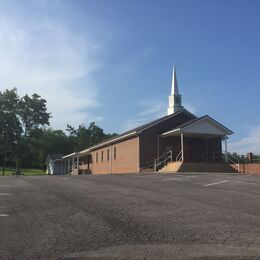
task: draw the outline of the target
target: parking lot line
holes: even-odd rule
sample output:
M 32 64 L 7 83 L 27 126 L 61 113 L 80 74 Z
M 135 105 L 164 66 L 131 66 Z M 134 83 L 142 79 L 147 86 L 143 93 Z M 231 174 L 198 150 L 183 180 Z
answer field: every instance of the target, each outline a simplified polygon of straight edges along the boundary
M 10 215 L 8 214 L 0 214 L 0 217 L 8 217 Z
M 15 194 L 5 193 L 0 193 L 0 196 L 11 196 Z
M 216 183 L 210 183 L 202 186 L 205 187 L 206 187 L 220 184 L 228 182 L 228 180 L 222 180 L 224 181 L 214 182 Z
M 165 181 L 178 180 L 178 178 L 169 178 L 165 179 L 160 180 L 162 181 Z
M 11 185 L 5 184 L 0 184 L 0 187 L 9 187 Z
M 245 182 L 241 181 L 237 181 L 237 183 L 245 184 L 254 185 L 260 185 L 257 183 Z
M 156 177 L 161 176 L 158 174 L 154 175 L 156 174 L 148 174 L 150 175 L 146 175 L 136 176 L 139 178 L 143 178 Z

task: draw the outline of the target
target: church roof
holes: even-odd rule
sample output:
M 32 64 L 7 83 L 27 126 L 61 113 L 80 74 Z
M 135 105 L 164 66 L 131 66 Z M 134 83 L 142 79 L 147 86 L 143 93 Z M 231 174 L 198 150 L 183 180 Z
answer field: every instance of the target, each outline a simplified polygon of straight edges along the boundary
M 154 126 L 155 125 L 160 123 L 170 118 L 173 118 L 178 115 L 182 113 L 183 113 L 187 114 L 193 118 L 197 118 L 196 116 L 184 108 L 178 111 L 173 114 L 164 116 L 158 119 L 152 121 L 143 125 L 139 126 L 135 128 L 122 133 L 122 134 L 117 135 L 117 136 L 103 141 L 80 152 L 82 154 L 89 152 L 94 149 L 96 149 L 105 145 L 107 145 L 132 136 L 136 136 L 140 134 L 144 131 Z
M 222 131 L 222 135 L 229 135 L 233 134 L 233 131 L 232 131 L 214 119 L 207 115 L 204 116 L 190 120 L 169 131 L 162 134 L 161 136 L 169 136 L 181 132 L 185 133 L 186 132 L 192 132 L 191 128 L 193 128 L 193 132 L 194 131 L 194 127 L 202 122 L 209 122 Z M 203 125 L 203 129 L 200 129 L 198 133 L 204 134 L 207 132 L 213 134 L 212 131 L 212 129 L 205 129 L 207 128 L 205 124 Z M 220 132 L 217 133 L 220 134 Z

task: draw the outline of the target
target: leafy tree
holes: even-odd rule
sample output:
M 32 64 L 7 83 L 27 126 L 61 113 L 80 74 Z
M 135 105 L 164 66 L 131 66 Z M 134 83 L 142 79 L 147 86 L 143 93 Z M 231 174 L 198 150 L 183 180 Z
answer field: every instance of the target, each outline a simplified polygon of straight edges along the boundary
M 69 138 L 62 130 L 54 130 L 50 128 L 46 129 L 42 128 L 44 129 L 38 129 L 31 132 L 29 139 L 29 148 L 31 153 L 30 157 L 32 160 L 31 165 L 35 167 L 39 167 L 40 166 L 44 169 L 45 164 L 48 154 L 67 154 L 71 152 L 71 148 L 73 148 L 73 144 Z
M 0 116 L 1 124 L 0 131 L 2 139 L 3 147 L 3 174 L 4 176 L 7 151 L 10 151 L 11 155 L 15 161 L 16 165 L 16 173 L 19 173 L 19 166 L 22 160 L 23 155 L 27 152 L 26 150 L 28 146 L 28 135 L 32 130 L 36 129 L 40 126 L 49 125 L 49 121 L 50 115 L 47 111 L 46 104 L 46 100 L 42 99 L 39 95 L 33 94 L 31 98 L 27 95 L 20 99 L 17 93 L 17 89 L 13 87 L 13 89 L 0 92 Z
M 1 157 L 0 162 L 3 167 L 3 174 L 4 174 L 7 163 L 15 162 L 16 168 L 18 174 L 20 165 L 31 167 L 44 167 L 46 159 L 48 154 L 67 154 L 76 151 L 80 151 L 98 143 L 99 142 L 117 135 L 116 133 L 108 134 L 104 133 L 103 129 L 96 125 L 95 122 L 91 122 L 87 127 L 83 124 L 79 125 L 78 128 L 68 125 L 66 129 L 67 134 L 63 131 L 50 128 L 46 128 L 49 124 L 50 113 L 47 112 L 46 101 L 37 94 L 30 96 L 26 95 L 21 98 L 18 96 L 16 88 L 0 92 L 0 155 Z
M 51 114 L 47 113 L 46 100 L 41 98 L 38 94 L 33 94 L 31 98 L 27 95 L 26 95 L 20 99 L 19 104 L 19 114 L 24 131 L 24 136 L 26 137 L 28 133 L 29 132 L 35 129 L 39 128 L 39 126 L 49 125 L 49 121 L 50 115 Z
M 73 127 L 69 125 L 67 125 L 67 129 L 65 130 L 69 133 L 69 137 L 74 145 L 74 150 L 77 151 L 85 149 L 102 141 L 109 138 L 116 136 L 118 134 L 112 133 L 114 134 L 105 134 L 102 128 L 101 128 L 94 123 L 96 122 L 91 122 L 87 128 L 86 128 L 85 124 L 79 125 L 78 130 Z
M 22 128 L 20 122 L 18 113 L 19 111 L 19 98 L 17 92 L 15 88 L 11 90 L 7 90 L 4 92 L 0 92 L 0 118 L 1 126 L 0 124 L 1 141 L 3 149 L 2 153 L 3 175 L 5 174 L 5 171 L 7 155 L 10 154 L 14 155 L 18 153 L 18 145 L 22 131 Z

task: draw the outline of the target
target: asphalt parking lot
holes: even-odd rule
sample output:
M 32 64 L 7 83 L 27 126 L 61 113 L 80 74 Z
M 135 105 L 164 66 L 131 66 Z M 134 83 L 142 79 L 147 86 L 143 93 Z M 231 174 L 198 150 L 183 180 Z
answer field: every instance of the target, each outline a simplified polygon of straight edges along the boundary
M 0 177 L 0 259 L 260 259 L 260 176 L 232 174 L 215 174 L 185 173 L 181 174 L 136 174 L 114 175 L 62 176 Z

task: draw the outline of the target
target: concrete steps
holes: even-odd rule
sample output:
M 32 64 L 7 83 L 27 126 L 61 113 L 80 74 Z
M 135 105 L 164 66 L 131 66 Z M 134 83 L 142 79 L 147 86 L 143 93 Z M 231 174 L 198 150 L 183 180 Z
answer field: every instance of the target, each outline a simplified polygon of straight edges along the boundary
M 78 169 L 73 169 L 70 173 L 70 175 L 78 175 L 79 173 Z
M 182 162 L 169 162 L 168 164 L 158 171 L 161 172 L 178 172 L 182 164 Z
M 224 163 L 213 163 L 195 162 L 197 163 L 189 162 L 171 162 L 166 165 L 166 166 L 159 170 L 159 172 L 226 172 L 233 173 L 237 172 L 235 169 L 228 164 Z

